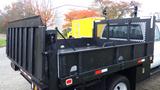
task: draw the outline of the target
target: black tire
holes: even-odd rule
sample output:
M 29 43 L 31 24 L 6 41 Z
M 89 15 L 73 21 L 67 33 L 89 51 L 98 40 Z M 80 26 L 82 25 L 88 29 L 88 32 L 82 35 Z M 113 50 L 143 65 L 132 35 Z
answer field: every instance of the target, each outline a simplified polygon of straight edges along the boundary
M 107 81 L 107 86 L 106 84 L 107 90 L 115 90 L 113 89 L 118 88 L 117 90 L 121 90 L 123 89 L 119 89 L 121 88 L 117 85 L 121 83 L 122 85 L 122 83 L 126 85 L 127 90 L 130 90 L 130 85 L 129 81 L 125 76 L 117 75 L 116 76 L 110 77 Z M 117 86 L 118 86 L 119 87 L 117 87 Z
M 11 61 L 11 66 L 13 70 L 18 71 L 19 70 L 18 66 L 17 66 L 13 63 Z

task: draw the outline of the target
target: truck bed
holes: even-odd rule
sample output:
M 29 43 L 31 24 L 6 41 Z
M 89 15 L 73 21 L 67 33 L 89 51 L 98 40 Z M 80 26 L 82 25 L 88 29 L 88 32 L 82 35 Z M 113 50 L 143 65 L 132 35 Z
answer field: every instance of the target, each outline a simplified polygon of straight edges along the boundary
M 67 88 L 66 80 L 70 78 L 74 80 L 73 86 L 79 85 L 102 77 L 106 75 L 112 74 L 116 72 L 122 71 L 136 66 L 138 65 L 138 60 L 143 60 L 145 66 L 147 71 L 143 74 L 147 78 L 150 68 L 150 61 L 149 57 L 153 55 L 153 41 L 152 43 L 153 38 L 149 37 L 146 37 L 146 41 L 140 42 L 133 41 L 129 40 L 129 36 L 125 41 L 118 40 L 103 39 L 99 38 L 94 35 L 94 38 L 87 38 L 60 40 L 57 39 L 57 30 L 46 30 L 46 28 L 41 21 L 40 17 L 33 17 L 31 18 L 23 19 L 18 21 L 10 22 L 8 27 L 7 34 L 7 55 L 14 64 L 22 71 L 27 75 L 30 76 L 31 81 L 36 84 L 42 88 L 51 88 L 48 90 L 64 90 L 58 88 Z M 145 25 L 150 25 L 149 23 L 145 24 L 151 20 L 148 19 L 143 21 Z M 103 70 L 103 74 L 99 75 L 99 70 Z M 146 31 L 150 34 L 153 34 L 152 30 Z M 124 20 L 123 24 L 124 23 L 128 22 L 128 20 Z M 141 73 L 140 68 L 136 71 Z M 149 26 L 145 28 L 150 28 Z M 122 23 L 122 19 L 120 22 Z

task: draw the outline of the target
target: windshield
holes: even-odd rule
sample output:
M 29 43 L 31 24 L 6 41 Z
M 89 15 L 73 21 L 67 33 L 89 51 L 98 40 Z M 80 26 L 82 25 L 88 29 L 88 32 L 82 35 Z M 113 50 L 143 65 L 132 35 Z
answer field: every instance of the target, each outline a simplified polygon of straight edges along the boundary
M 160 41 L 160 33 L 159 29 L 160 27 L 160 23 L 156 23 L 155 30 L 155 41 Z

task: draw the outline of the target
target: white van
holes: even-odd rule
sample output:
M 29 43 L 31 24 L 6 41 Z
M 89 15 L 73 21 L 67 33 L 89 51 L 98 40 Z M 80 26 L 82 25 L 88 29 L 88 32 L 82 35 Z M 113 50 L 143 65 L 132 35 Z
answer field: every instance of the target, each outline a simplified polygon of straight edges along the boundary
M 154 50 L 154 57 L 152 65 L 151 63 L 151 68 L 155 68 L 159 66 L 160 64 L 160 22 L 156 22 L 155 29 L 155 37 Z

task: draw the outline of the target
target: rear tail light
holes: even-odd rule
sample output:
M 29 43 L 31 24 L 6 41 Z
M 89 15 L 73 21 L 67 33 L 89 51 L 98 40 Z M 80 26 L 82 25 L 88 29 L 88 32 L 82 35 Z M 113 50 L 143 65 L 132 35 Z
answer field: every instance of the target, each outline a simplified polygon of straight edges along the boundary
M 145 63 L 145 59 L 138 59 L 137 64 L 143 64 L 144 61 Z
M 97 75 L 102 73 L 101 70 L 96 70 L 95 73 Z
M 69 78 L 71 79 L 67 79 L 65 82 L 67 86 L 74 84 L 73 83 L 73 79 Z

